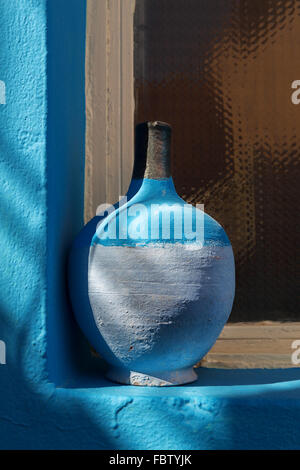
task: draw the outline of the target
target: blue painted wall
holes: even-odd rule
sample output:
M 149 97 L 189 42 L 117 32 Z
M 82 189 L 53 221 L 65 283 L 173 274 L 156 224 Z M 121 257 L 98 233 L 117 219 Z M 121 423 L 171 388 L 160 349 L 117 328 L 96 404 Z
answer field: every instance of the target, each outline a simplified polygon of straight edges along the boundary
M 82 224 L 84 145 L 84 70 L 85 0 L 0 0 L 0 79 L 6 83 L 6 105 L 0 105 L 0 316 L 0 340 L 7 342 L 7 365 L 0 364 L 0 448 L 72 448 L 76 449 L 101 448 L 133 449 L 264 448 L 300 448 L 300 375 L 298 370 L 261 372 L 200 370 L 197 384 L 171 389 L 150 389 L 119 386 L 107 382 L 93 368 L 93 360 L 85 358 L 89 348 L 74 323 L 66 292 L 65 264 L 69 243 Z
M 6 104 L 0 106 L 0 185 L 1 189 L 0 206 L 1 219 L 0 230 L 1 263 L 0 268 L 0 338 L 6 342 L 7 364 L 0 367 L 0 387 L 1 447 L 12 446 L 14 442 L 20 442 L 21 426 L 26 426 L 30 409 L 34 400 L 31 389 L 46 380 L 46 333 L 45 329 L 46 315 L 46 229 L 47 225 L 46 182 L 47 83 L 46 62 L 46 9 L 43 1 L 31 0 L 10 1 L 0 0 L 0 30 L 1 34 L 0 65 L 1 79 L 6 83 Z
M 83 225 L 84 151 L 85 121 L 84 68 L 85 58 L 85 0 L 51 0 L 46 3 L 47 25 L 47 101 L 48 105 L 46 147 L 47 161 L 47 301 L 48 365 L 51 379 L 57 384 L 65 383 L 70 375 L 81 368 L 81 364 L 85 362 L 85 351 L 89 354 L 89 348 L 74 322 L 68 297 L 66 268 L 68 251 L 72 241 Z

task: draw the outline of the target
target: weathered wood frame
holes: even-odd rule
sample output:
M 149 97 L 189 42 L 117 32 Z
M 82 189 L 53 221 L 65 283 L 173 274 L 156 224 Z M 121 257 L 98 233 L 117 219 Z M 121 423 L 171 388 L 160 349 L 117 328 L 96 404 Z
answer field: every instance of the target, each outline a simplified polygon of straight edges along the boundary
M 133 161 L 134 107 L 133 64 L 133 14 L 136 0 L 87 0 L 87 44 L 86 67 L 86 164 L 85 187 L 85 220 L 88 220 L 95 215 L 96 209 L 100 203 L 115 203 L 121 195 L 126 193 L 131 176 Z

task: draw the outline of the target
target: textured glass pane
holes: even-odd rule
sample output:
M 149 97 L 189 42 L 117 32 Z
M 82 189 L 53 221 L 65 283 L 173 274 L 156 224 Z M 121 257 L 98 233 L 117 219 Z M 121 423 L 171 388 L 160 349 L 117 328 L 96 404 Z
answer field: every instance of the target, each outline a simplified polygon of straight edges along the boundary
M 137 0 L 135 19 L 135 89 L 137 122 L 159 119 L 171 123 L 173 128 L 173 175 L 178 193 L 191 203 L 204 203 L 206 211 L 224 226 L 232 242 L 236 258 L 237 278 L 236 298 L 231 321 L 258 320 L 299 320 L 297 278 L 297 260 L 299 232 L 298 199 L 300 182 L 297 171 L 300 152 L 300 107 L 291 102 L 291 83 L 300 77 L 300 0 Z

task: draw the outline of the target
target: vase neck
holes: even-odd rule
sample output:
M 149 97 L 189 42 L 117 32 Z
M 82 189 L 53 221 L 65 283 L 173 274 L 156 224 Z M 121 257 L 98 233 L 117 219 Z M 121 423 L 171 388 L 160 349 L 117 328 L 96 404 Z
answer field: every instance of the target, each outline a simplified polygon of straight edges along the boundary
M 171 127 L 167 124 L 159 121 L 153 121 L 136 125 L 135 140 L 135 158 L 133 174 L 133 179 L 150 179 L 159 180 L 171 177 L 170 160 Z

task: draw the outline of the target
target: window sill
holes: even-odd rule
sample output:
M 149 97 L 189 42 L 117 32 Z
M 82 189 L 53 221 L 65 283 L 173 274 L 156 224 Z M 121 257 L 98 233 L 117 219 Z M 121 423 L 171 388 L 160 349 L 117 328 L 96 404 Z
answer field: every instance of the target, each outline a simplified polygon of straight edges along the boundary
M 292 343 L 296 340 L 300 340 L 300 322 L 279 322 L 263 321 L 265 322 L 227 324 L 224 328 L 220 336 L 215 345 L 203 360 L 200 365 L 211 368 L 242 369 L 249 369 L 264 368 L 268 369 L 285 368 L 291 368 L 295 367 L 291 358 L 293 352 Z
M 80 377 L 66 388 L 56 389 L 56 396 L 62 403 L 77 402 L 81 408 L 90 409 L 90 415 L 94 422 L 101 422 L 101 430 L 109 439 L 109 448 L 121 449 L 186 449 L 294 449 L 299 448 L 300 436 L 300 369 L 276 370 L 227 370 L 202 368 L 197 369 L 198 381 L 192 384 L 178 387 L 139 387 L 114 384 L 98 377 Z

